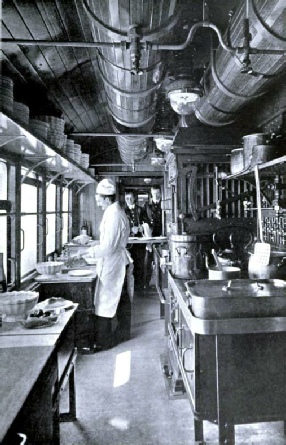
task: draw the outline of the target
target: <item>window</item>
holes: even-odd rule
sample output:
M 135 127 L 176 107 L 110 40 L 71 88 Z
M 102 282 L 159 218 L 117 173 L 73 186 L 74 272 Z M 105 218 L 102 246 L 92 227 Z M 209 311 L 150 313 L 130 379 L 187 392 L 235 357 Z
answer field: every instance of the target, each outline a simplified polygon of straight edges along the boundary
M 69 237 L 70 221 L 71 215 L 69 211 L 69 197 L 70 193 L 68 188 L 63 189 L 62 204 L 62 243 L 64 244 L 68 242 L 69 241 Z
M 28 273 L 34 269 L 37 261 L 37 205 L 38 201 L 37 196 L 37 185 L 36 176 L 30 172 L 21 186 L 21 224 L 20 228 L 21 232 L 21 278 L 25 277 Z M 22 167 L 22 178 L 26 173 L 26 169 Z
M 54 252 L 56 248 L 56 184 L 48 184 L 46 191 L 46 209 L 47 227 L 46 234 L 47 232 L 46 241 L 46 254 L 48 255 Z
M 7 277 L 7 210 L 8 206 L 7 197 L 7 166 L 4 160 L 0 158 L 0 235 L 1 233 L 0 240 L 0 252 L 3 253 L 4 270 Z

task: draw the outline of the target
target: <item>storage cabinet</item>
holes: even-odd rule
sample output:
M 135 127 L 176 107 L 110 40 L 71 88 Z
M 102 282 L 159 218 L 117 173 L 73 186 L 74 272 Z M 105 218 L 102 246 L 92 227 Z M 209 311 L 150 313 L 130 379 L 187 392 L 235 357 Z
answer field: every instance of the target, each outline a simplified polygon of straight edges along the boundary
M 190 308 L 191 299 L 184 293 L 184 280 L 173 279 L 169 274 L 170 292 L 171 297 L 168 348 L 168 355 L 165 364 L 165 373 L 173 386 L 173 394 L 185 395 L 189 398 L 194 414 L 195 440 L 203 443 L 203 421 L 208 420 L 218 425 L 219 444 L 235 444 L 235 425 L 258 422 L 284 421 L 286 417 L 286 387 L 285 364 L 283 358 L 286 354 L 286 317 L 277 317 L 267 321 L 267 317 L 263 319 L 220 320 L 217 324 L 214 320 L 197 319 L 192 314 Z M 254 330 L 249 328 L 251 322 Z

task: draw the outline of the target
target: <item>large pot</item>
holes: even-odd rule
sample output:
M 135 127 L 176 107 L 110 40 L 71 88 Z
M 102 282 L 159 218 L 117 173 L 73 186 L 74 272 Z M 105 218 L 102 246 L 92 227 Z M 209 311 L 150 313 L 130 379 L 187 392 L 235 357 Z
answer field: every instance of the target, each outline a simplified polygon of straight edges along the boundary
M 255 166 L 255 165 L 270 161 L 271 160 L 283 155 L 284 148 L 278 146 L 272 145 L 254 145 L 252 149 L 251 164 L 251 166 Z
M 248 168 L 251 166 L 252 152 L 254 146 L 261 145 L 269 145 L 271 137 L 270 134 L 264 133 L 257 133 L 255 134 L 247 135 L 243 137 L 244 159 L 244 168 Z
M 270 259 L 269 264 L 265 266 L 257 263 L 257 261 L 254 255 L 250 255 L 248 266 L 248 274 L 250 279 L 279 279 L 286 280 L 286 251 L 274 251 L 270 253 Z
M 174 277 L 186 279 L 191 279 L 196 278 L 197 274 L 204 266 L 204 262 L 200 250 L 200 246 L 198 242 L 197 237 L 188 235 L 171 234 L 169 241 L 170 247 L 172 268 L 171 270 Z

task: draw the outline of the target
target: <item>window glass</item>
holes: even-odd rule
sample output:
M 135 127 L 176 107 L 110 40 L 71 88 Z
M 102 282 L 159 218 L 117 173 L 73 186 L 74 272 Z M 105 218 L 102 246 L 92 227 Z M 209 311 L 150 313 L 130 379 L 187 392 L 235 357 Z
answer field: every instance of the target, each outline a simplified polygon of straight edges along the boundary
M 7 272 L 6 268 L 7 262 L 7 215 L 6 210 L 0 208 L 0 251 L 3 255 L 4 270 L 7 277 Z M 7 200 L 7 168 L 6 164 L 4 160 L 0 159 L 0 200 Z
M 21 277 L 23 277 L 29 272 L 34 269 L 37 261 L 37 186 L 25 183 L 21 184 Z
M 63 190 L 62 209 L 63 210 L 62 217 L 62 243 L 64 244 L 68 242 L 69 222 L 69 212 L 68 214 L 69 206 L 69 189 L 67 188 Z
M 46 248 L 47 255 L 55 251 L 56 235 L 56 184 L 50 184 L 46 190 L 46 195 L 47 225 Z

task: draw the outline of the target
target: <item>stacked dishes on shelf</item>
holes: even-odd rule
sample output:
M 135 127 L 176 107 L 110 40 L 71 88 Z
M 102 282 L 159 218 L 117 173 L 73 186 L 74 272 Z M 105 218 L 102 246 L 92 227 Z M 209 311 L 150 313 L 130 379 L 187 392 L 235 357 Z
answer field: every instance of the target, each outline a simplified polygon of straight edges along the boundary
M 29 117 L 30 111 L 28 106 L 22 103 L 14 101 L 13 106 L 13 116 L 21 123 L 28 126 L 29 124 Z
M 81 156 L 82 154 L 81 149 L 81 145 L 75 143 L 74 146 L 74 157 L 75 163 L 76 161 L 79 165 L 81 161 Z
M 89 154 L 83 153 L 81 155 L 81 159 L 80 164 L 83 168 L 88 169 L 89 165 Z
M 64 129 L 65 123 L 64 119 L 58 118 L 54 116 L 42 115 L 38 116 L 36 116 L 36 119 L 49 124 L 48 136 L 47 137 L 48 141 L 54 146 L 58 148 L 62 148 L 64 145 L 65 140 Z
M 47 140 L 48 136 L 49 127 L 50 127 L 49 123 L 36 119 L 30 119 L 29 125 L 31 130 L 35 133 L 36 136 L 39 136 Z
M 67 156 L 72 159 L 74 159 L 74 140 L 70 139 L 67 139 L 66 142 L 65 146 L 63 151 L 64 151 Z
M 1 76 L 0 79 L 1 79 L 0 86 L 1 103 L 1 107 L 4 111 L 13 112 L 13 88 L 14 84 L 12 79 L 6 76 Z

